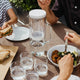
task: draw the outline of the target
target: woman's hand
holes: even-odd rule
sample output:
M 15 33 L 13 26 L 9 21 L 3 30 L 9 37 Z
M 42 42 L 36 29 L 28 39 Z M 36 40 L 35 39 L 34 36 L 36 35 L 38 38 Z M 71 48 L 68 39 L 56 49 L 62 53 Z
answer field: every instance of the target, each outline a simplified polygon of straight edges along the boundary
M 68 42 L 73 43 L 78 46 L 80 46 L 80 36 L 78 34 L 74 33 L 69 33 L 68 36 L 65 36 L 64 40 L 67 39 L 68 39 Z
M 9 24 L 6 22 L 5 21 L 2 27 L 3 30 L 5 28 L 8 27 Z
M 42 9 L 46 11 L 46 18 L 48 22 L 52 25 L 56 23 L 57 22 L 59 18 L 55 16 L 55 15 L 51 9 L 49 8 L 51 1 L 52 0 L 37 0 L 38 4 Z
M 68 79 L 70 76 L 73 70 L 73 59 L 71 55 L 69 54 L 67 55 L 66 55 L 62 58 L 61 59 L 59 62 L 59 66 L 60 72 L 58 79 L 59 80 L 68 80 Z
M 39 6 L 43 9 L 48 8 L 51 2 L 51 0 L 37 0 Z

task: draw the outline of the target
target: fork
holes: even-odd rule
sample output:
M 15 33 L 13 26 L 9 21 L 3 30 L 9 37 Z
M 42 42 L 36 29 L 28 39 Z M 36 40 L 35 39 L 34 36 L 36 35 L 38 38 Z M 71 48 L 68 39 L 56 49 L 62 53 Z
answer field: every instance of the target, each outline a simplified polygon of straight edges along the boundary
M 67 51 L 68 39 L 66 39 L 65 42 L 65 52 L 67 52 Z M 66 32 L 66 36 L 68 36 L 68 33 L 70 32 Z

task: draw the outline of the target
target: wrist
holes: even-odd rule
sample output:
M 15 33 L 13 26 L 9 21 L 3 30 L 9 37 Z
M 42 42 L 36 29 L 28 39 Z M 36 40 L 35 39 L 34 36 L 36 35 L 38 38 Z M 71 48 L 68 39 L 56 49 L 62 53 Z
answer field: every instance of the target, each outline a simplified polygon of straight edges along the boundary
M 68 78 L 64 77 L 66 76 L 60 75 L 59 75 L 57 80 L 68 80 Z
M 42 9 L 46 11 L 46 12 L 50 10 L 49 6 L 43 8 Z
M 67 73 L 62 72 L 61 71 L 57 80 L 68 80 L 68 79 L 70 76 L 70 74 L 66 72 Z

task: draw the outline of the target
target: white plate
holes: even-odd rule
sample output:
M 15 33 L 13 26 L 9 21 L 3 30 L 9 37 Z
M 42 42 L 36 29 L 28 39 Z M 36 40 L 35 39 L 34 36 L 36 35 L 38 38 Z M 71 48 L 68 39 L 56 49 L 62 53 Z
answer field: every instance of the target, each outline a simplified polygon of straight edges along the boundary
M 9 40 L 14 41 L 20 41 L 25 40 L 29 38 L 29 29 L 24 27 L 11 27 L 13 28 L 13 32 L 12 35 L 5 37 Z
M 53 62 L 51 56 L 52 58 L 52 52 L 55 50 L 57 50 L 61 52 L 64 52 L 65 48 L 65 45 L 57 45 L 55 46 L 54 46 L 48 50 L 47 55 L 48 58 L 51 63 L 54 64 L 57 68 L 58 66 L 59 65 Z M 80 55 L 80 50 L 73 46 L 69 45 L 68 46 L 67 51 L 73 52 L 74 51 L 78 52 L 78 55 Z M 78 66 L 80 63 L 77 64 L 77 65 Z M 76 67 L 75 65 L 74 67 Z
M 80 77 L 73 75 L 72 74 L 68 80 L 80 80 Z M 56 76 L 51 79 L 52 80 L 57 80 L 58 76 Z

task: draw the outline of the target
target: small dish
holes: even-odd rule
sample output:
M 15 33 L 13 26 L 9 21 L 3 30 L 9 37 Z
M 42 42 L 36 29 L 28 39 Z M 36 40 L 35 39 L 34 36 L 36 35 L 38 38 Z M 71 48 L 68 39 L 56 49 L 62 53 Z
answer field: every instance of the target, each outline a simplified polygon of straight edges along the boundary
M 29 29 L 25 27 L 11 27 L 13 28 L 13 32 L 12 35 L 6 37 L 6 39 L 13 41 L 20 41 L 25 40 L 29 38 Z

